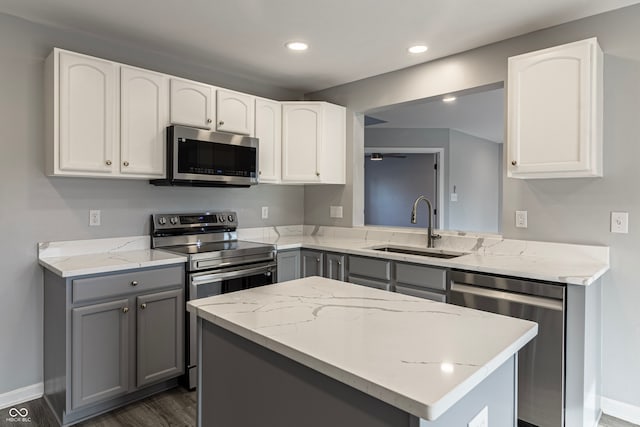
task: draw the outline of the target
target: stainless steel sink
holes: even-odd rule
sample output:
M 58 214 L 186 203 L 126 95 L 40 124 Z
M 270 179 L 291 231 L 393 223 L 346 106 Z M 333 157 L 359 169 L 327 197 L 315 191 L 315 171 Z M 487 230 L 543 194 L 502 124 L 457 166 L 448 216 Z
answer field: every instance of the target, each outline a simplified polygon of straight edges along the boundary
M 377 247 L 370 248 L 374 250 L 393 253 L 397 253 L 430 257 L 448 259 L 454 258 L 465 255 L 468 253 L 460 252 L 448 251 L 436 249 L 423 249 L 406 247 L 396 246 L 383 246 Z

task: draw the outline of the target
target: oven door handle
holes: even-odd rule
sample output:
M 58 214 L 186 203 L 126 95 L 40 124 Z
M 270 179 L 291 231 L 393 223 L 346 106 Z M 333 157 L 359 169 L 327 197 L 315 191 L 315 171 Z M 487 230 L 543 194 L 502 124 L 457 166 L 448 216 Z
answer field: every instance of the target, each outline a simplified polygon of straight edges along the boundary
M 240 269 L 235 271 L 216 273 L 193 277 L 191 279 L 191 284 L 196 286 L 226 279 L 230 279 L 254 275 L 262 273 L 266 275 L 271 275 L 276 267 L 273 265 L 266 266 L 263 266 L 246 269 Z

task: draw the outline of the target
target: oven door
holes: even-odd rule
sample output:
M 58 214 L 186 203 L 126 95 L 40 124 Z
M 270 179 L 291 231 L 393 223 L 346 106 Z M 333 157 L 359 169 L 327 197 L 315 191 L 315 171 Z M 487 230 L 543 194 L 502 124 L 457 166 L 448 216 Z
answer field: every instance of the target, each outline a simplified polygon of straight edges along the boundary
M 172 132 L 168 132 L 168 136 L 171 140 L 173 155 L 173 163 L 169 169 L 173 171 L 172 179 L 180 181 L 207 181 L 220 184 L 249 185 L 258 184 L 258 143 L 257 139 L 245 136 L 206 131 L 184 127 L 174 126 Z
M 193 300 L 230 292 L 257 287 L 274 283 L 278 266 L 274 261 L 265 263 L 246 265 L 189 274 L 187 278 L 188 288 L 188 300 Z M 193 313 L 187 313 L 187 364 L 187 378 L 189 390 L 195 388 L 197 380 L 197 316 Z

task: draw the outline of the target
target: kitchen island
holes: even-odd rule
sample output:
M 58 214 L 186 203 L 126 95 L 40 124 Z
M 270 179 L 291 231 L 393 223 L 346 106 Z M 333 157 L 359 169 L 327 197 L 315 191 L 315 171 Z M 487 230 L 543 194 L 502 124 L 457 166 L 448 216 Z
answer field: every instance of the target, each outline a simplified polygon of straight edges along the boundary
M 198 315 L 200 350 L 199 354 L 198 425 L 245 426 L 249 425 L 308 426 L 344 425 L 355 426 L 464 426 L 486 408 L 491 427 L 514 426 L 516 418 L 516 387 L 517 351 L 537 335 L 537 323 L 496 315 L 318 277 L 301 279 L 188 302 L 188 310 Z

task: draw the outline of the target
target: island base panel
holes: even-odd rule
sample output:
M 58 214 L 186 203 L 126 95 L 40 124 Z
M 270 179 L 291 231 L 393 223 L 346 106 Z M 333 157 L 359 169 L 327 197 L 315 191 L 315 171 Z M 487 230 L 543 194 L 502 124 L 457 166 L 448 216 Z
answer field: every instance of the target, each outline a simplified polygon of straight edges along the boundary
M 419 418 L 239 336 L 209 322 L 199 319 L 201 336 L 200 359 L 200 382 L 198 392 L 198 426 L 248 427 L 262 425 L 320 427 L 343 425 L 353 427 L 436 427 L 458 425 L 465 425 L 485 406 L 489 406 L 489 419 L 491 427 L 512 427 L 515 423 L 515 402 L 517 355 L 509 359 L 480 384 L 436 420 L 428 421 Z

